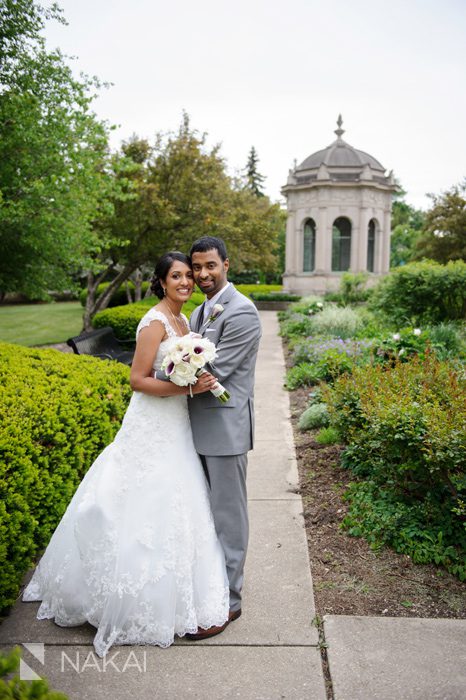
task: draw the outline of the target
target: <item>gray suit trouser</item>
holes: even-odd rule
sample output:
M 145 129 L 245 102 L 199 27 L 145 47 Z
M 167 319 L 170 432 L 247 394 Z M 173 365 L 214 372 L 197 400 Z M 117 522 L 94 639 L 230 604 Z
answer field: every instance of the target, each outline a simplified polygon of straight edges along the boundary
M 241 593 L 243 582 L 243 572 L 247 550 L 249 530 L 247 503 L 246 474 L 247 468 L 247 454 L 227 456 L 210 456 L 200 455 L 210 487 L 211 508 L 217 534 L 224 551 L 230 590 L 230 610 L 238 610 L 241 606 Z

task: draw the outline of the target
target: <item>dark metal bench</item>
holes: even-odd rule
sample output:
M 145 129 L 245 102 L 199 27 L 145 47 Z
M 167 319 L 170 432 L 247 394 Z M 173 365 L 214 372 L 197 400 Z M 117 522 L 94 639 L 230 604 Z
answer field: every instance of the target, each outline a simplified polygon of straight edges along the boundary
M 104 359 L 116 360 L 130 366 L 134 355 L 134 349 L 128 351 L 122 347 L 122 343 L 128 343 L 134 346 L 132 341 L 119 340 L 115 336 L 112 327 L 105 327 L 82 333 L 81 335 L 71 338 L 66 341 L 75 354 L 85 354 Z

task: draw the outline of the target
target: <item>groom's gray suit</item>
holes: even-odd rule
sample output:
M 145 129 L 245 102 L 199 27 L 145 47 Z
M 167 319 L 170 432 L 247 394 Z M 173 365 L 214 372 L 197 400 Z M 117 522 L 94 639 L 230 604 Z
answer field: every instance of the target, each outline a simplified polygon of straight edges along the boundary
M 231 283 L 217 301 L 224 309 L 214 320 L 203 323 L 203 306 L 197 308 L 193 313 L 190 321 L 191 329 L 210 339 L 217 347 L 218 356 L 213 365 L 212 372 L 229 392 L 231 397 L 228 403 L 223 404 L 209 392 L 194 395 L 189 401 L 190 416 L 195 446 L 200 455 L 210 483 L 212 511 L 218 536 L 224 549 L 230 588 L 230 610 L 238 610 L 241 606 L 241 592 L 248 539 L 248 523 L 246 482 L 247 452 L 253 448 L 254 418 L 254 372 L 261 331 L 258 313 L 252 302 L 239 292 Z

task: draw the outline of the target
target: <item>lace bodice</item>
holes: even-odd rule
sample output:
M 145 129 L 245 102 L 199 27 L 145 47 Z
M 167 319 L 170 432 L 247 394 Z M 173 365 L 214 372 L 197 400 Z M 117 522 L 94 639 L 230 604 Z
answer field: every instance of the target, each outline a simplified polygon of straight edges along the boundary
M 138 338 L 139 334 L 142 329 L 150 325 L 153 321 L 157 320 L 161 322 L 164 326 L 167 336 L 160 344 L 153 364 L 154 369 L 160 369 L 163 360 L 172 339 L 178 335 L 165 314 L 157 309 L 157 307 L 152 307 L 143 317 L 139 323 L 136 332 L 136 341 Z M 188 328 L 189 328 L 189 323 L 187 318 L 184 314 L 180 314 L 185 321 Z

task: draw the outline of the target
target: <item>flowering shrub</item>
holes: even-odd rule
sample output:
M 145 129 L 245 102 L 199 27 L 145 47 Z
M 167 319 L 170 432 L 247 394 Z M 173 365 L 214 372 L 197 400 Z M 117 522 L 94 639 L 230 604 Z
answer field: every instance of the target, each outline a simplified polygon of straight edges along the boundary
M 323 396 L 328 405 L 332 426 L 336 428 L 347 446 L 342 463 L 367 481 L 354 485 L 348 494 L 351 505 L 346 523 L 352 534 L 367 536 L 374 545 L 388 543 L 398 551 L 409 553 L 415 561 L 432 561 L 443 565 L 462 579 L 466 579 L 466 514 L 464 506 L 466 498 L 466 379 L 463 372 L 427 353 L 424 360 L 416 356 L 408 364 L 397 361 L 393 367 L 376 366 L 355 367 L 352 376 L 339 377 L 332 388 L 328 386 L 323 389 Z
M 293 360 L 293 364 L 297 364 L 303 362 L 317 362 L 330 351 L 345 355 L 352 358 L 359 358 L 368 357 L 373 344 L 370 340 L 354 340 L 338 338 L 322 338 L 310 336 L 304 341 L 296 345 L 294 349 Z

